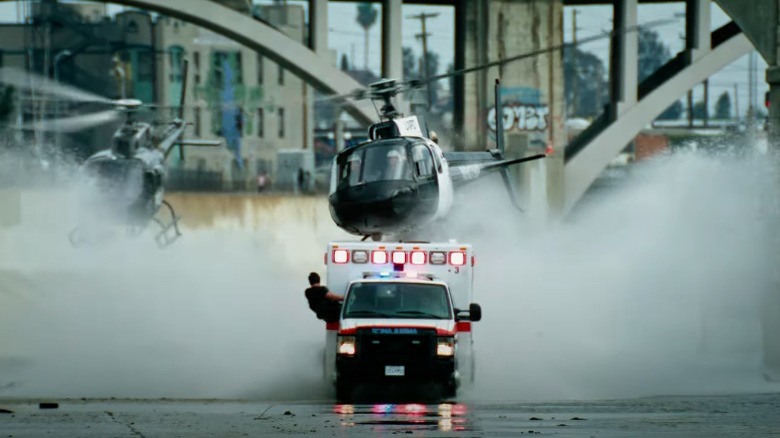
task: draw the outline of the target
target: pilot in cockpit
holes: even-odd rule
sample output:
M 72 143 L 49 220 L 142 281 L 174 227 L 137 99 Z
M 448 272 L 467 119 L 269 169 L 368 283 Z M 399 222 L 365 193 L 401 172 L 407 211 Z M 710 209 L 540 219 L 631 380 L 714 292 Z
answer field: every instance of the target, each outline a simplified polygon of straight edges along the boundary
M 387 165 L 385 175 L 385 180 L 398 180 L 402 179 L 402 170 L 403 162 L 401 153 L 395 149 L 391 149 L 387 154 Z
M 348 168 L 349 176 L 349 185 L 355 185 L 360 182 L 360 170 L 362 161 L 358 153 L 356 153 L 351 155 L 348 159 L 349 169 Z

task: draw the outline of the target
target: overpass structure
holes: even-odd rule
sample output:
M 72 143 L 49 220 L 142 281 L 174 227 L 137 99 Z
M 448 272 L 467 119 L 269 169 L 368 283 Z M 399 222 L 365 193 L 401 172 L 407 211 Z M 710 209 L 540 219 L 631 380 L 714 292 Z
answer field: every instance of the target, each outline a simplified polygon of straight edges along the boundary
M 545 5 L 612 4 L 614 13 L 612 37 L 610 67 L 610 101 L 602 115 L 577 138 L 565 146 L 558 135 L 554 160 L 561 162 L 563 170 L 547 178 L 548 205 L 556 205 L 554 213 L 565 214 L 573 208 L 588 188 L 612 160 L 638 133 L 671 104 L 693 87 L 754 48 L 759 50 L 771 67 L 767 74 L 771 95 L 770 119 L 775 127 L 780 125 L 780 57 L 777 52 L 780 7 L 777 0 L 715 0 L 735 21 L 712 32 L 710 26 L 711 0 L 682 0 L 686 6 L 686 49 L 641 83 L 638 79 L 638 33 L 621 31 L 637 27 L 639 0 L 516 0 L 521 2 Z M 194 23 L 230 38 L 268 57 L 323 92 L 338 94 L 348 93 L 363 86 L 330 63 L 323 54 L 327 48 L 328 0 L 309 0 L 309 44 L 302 45 L 236 7 L 244 2 L 232 0 L 112 0 L 111 3 L 142 8 Z M 504 3 L 492 0 L 444 0 L 410 1 L 405 3 L 447 4 L 455 7 L 455 70 L 465 68 L 467 48 L 471 39 L 478 39 L 490 26 L 490 15 L 483 12 Z M 402 0 L 382 0 L 382 76 L 402 78 L 401 21 Z M 350 102 L 345 109 L 360 122 L 369 123 L 373 120 L 373 109 L 368 102 Z M 766 361 L 780 376 L 780 342 L 767 342 Z M 774 309 L 765 332 L 780 333 L 780 293 L 769 308 Z M 455 108 L 464 108 L 465 82 L 461 76 L 455 82 Z M 466 18 L 476 5 L 483 18 L 475 21 Z M 454 120 L 456 126 L 463 126 L 466 117 L 457 111 Z M 776 129 L 771 134 L 774 139 L 780 138 Z M 659 0 L 648 0 L 643 2 L 663 2 Z

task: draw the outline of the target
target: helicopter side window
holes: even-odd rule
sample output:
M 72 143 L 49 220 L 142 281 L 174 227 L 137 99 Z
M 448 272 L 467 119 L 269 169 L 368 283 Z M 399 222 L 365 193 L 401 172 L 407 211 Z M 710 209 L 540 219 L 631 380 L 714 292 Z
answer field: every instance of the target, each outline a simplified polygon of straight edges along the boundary
M 435 172 L 432 157 L 429 149 L 423 144 L 417 144 L 412 147 L 412 156 L 415 170 L 415 174 L 419 177 L 427 178 L 432 176 Z
M 346 183 L 347 185 L 352 186 L 359 184 L 362 180 L 361 176 L 363 165 L 363 155 L 362 151 L 355 151 L 347 156 L 340 166 L 339 179 L 340 184 Z

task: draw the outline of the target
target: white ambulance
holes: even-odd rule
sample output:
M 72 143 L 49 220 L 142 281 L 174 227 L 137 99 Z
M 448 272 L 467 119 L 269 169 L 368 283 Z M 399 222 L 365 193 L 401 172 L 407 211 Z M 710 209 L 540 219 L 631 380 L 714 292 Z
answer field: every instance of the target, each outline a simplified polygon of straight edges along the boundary
M 473 276 L 475 257 L 471 246 L 451 241 L 443 243 L 333 242 L 328 245 L 325 261 L 327 268 L 327 285 L 331 291 L 344 296 L 339 322 L 326 323 L 325 377 L 334 385 L 339 399 L 349 399 L 356 386 L 365 383 L 437 384 L 445 398 L 454 397 L 460 384 L 474 381 L 474 355 L 472 323 L 481 320 L 481 307 L 473 302 Z

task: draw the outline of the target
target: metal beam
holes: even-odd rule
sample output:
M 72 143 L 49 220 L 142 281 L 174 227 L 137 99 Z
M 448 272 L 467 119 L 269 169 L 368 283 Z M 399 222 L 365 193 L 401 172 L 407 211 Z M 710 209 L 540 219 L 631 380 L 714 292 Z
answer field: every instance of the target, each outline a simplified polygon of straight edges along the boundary
M 569 212 L 604 169 L 637 134 L 650 123 L 664 110 L 687 91 L 724 67 L 754 49 L 751 43 L 743 34 L 739 34 L 713 49 L 694 63 L 685 68 L 649 93 L 634 106 L 626 109 L 622 115 L 593 139 L 588 146 L 570 160 L 565 166 L 565 209 L 564 214 Z
M 210 0 L 167 0 L 163 2 L 156 0 L 95 0 L 104 3 L 113 3 L 150 10 L 204 27 L 233 40 L 260 53 L 283 67 L 309 84 L 323 92 L 337 94 L 347 94 L 363 86 L 333 65 L 327 58 L 319 56 L 307 47 L 260 21 Z M 369 124 L 374 122 L 375 111 L 369 102 L 365 101 L 346 102 L 344 109 L 360 123 Z M 13 0 L 0 0 L 1 3 Z
M 614 114 L 620 114 L 636 103 L 638 91 L 638 32 L 617 32 L 611 41 L 610 79 L 611 102 L 615 109 Z M 613 29 L 623 29 L 632 28 L 638 25 L 638 7 L 637 0 L 615 0 L 613 14 Z
M 711 19 L 711 4 L 710 0 L 686 0 L 686 47 L 690 52 L 694 60 L 698 59 L 705 54 L 711 49 L 711 31 L 710 27 Z
M 392 78 L 403 79 L 402 40 L 402 0 L 384 0 L 382 6 L 382 75 L 386 78 Z

